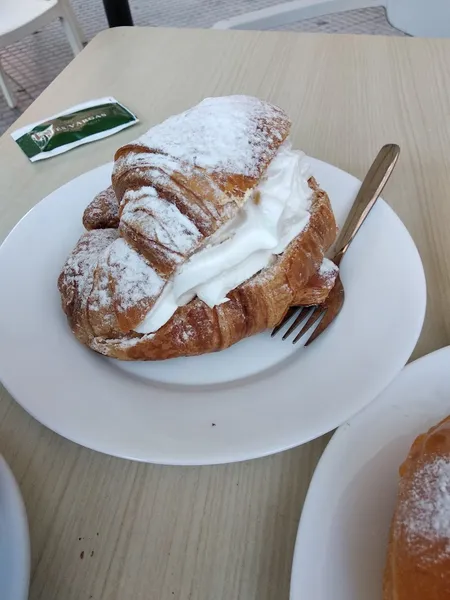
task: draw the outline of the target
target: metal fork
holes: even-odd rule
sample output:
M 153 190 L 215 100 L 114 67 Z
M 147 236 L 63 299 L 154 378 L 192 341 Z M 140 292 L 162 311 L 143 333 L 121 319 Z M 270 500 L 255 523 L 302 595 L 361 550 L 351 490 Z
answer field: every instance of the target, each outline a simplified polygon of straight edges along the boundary
M 350 245 L 381 193 L 392 172 L 399 157 L 400 149 L 397 144 L 387 144 L 381 148 L 362 183 L 359 191 L 338 239 L 336 246 L 338 250 L 331 260 L 339 266 Z M 321 319 L 322 319 L 305 344 L 307 346 L 320 336 L 329 326 L 338 315 L 342 308 L 345 298 L 344 289 L 339 274 L 334 286 L 324 303 L 319 305 L 291 307 L 282 321 L 272 330 L 272 338 L 296 315 L 295 319 L 283 336 L 283 341 L 287 338 L 302 325 L 306 317 L 309 317 L 293 340 L 294 345 Z

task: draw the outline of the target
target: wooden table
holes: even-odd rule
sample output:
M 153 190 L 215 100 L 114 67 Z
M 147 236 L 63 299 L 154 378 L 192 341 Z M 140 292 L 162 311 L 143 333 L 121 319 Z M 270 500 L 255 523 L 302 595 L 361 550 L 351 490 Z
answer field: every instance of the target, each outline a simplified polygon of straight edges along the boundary
M 422 355 L 450 343 L 450 94 L 450 41 L 354 36 L 331 36 L 276 33 L 138 29 L 114 29 L 99 34 L 14 125 L 23 125 L 90 98 L 114 95 L 137 113 L 143 121 L 138 127 L 50 160 L 31 165 L 7 134 L 0 139 L 0 240 L 37 201 L 68 180 L 111 159 L 114 149 L 169 115 L 192 105 L 208 95 L 238 93 L 254 94 L 281 104 L 294 119 L 294 142 L 308 153 L 362 177 L 382 143 L 397 142 L 402 148 L 401 159 L 384 195 L 405 223 L 417 243 L 425 265 L 429 291 L 428 315 L 414 356 Z M 32 547 L 31 600 L 288 600 L 292 554 L 298 521 L 310 478 L 328 438 L 322 438 L 297 449 L 268 458 L 224 466 L 196 468 L 176 468 L 147 465 L 108 457 L 80 447 L 43 428 L 0 390 L 0 448 L 18 479 L 28 510 Z

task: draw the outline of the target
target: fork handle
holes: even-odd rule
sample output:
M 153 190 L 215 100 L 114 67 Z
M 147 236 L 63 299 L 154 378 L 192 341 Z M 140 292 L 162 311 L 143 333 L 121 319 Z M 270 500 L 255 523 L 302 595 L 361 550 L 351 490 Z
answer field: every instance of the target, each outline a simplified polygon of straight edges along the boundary
M 349 214 L 341 231 L 337 244 L 338 251 L 333 258 L 333 262 L 338 266 L 364 221 L 377 200 L 390 176 L 399 157 L 400 149 L 398 145 L 394 144 L 387 144 L 381 148 L 362 183 Z

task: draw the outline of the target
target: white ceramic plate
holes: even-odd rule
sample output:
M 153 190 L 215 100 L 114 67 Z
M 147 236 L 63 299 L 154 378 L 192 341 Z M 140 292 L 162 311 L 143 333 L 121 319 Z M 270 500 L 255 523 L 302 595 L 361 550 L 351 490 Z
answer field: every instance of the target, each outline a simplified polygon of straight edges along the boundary
M 25 509 L 18 486 L 7 464 L 0 454 L 0 598 L 7 600 L 26 600 L 28 596 L 29 570 L 30 558 L 28 524 Z
M 450 346 L 409 364 L 383 393 L 362 412 L 340 427 L 327 447 L 315 472 L 302 513 L 295 549 L 291 583 L 291 600 L 300 600 L 306 597 L 316 600 L 380 600 L 382 596 L 382 582 L 390 524 L 396 500 L 398 479 L 398 468 L 405 458 L 415 437 L 428 429 L 450 413 Z
M 83 210 L 95 194 L 109 184 L 112 165 L 106 165 L 73 180 L 47 197 L 25 216 L 0 248 L 0 379 L 23 407 L 49 428 L 78 443 L 106 453 L 139 460 L 168 464 L 206 464 L 236 461 L 262 456 L 298 445 L 327 432 L 364 407 L 392 380 L 409 358 L 422 328 L 426 299 L 425 281 L 420 257 L 405 227 L 386 204 L 380 200 L 343 262 L 342 278 L 347 294 L 342 312 L 329 331 L 307 349 L 271 338 L 268 332 L 243 341 L 222 353 L 156 363 L 128 363 L 105 359 L 80 345 L 69 331 L 55 284 L 60 270 L 82 231 L 81 218 Z M 312 172 L 330 195 L 338 221 L 342 224 L 360 184 L 355 178 L 327 164 L 312 159 Z

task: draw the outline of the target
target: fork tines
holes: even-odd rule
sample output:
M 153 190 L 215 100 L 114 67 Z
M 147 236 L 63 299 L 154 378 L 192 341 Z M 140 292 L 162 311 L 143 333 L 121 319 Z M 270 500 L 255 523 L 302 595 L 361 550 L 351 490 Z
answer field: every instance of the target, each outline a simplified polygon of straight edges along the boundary
M 274 328 L 271 335 L 273 338 L 296 314 L 296 317 L 282 337 L 283 340 L 287 339 L 304 322 L 303 326 L 294 338 L 292 343 L 295 344 L 311 329 L 324 314 L 328 308 L 324 307 L 323 309 L 317 306 L 298 306 L 296 307 L 291 307 L 284 318 L 279 325 Z

